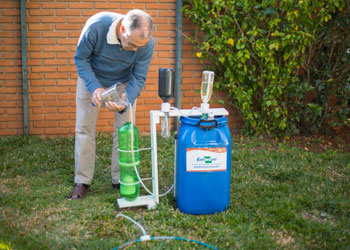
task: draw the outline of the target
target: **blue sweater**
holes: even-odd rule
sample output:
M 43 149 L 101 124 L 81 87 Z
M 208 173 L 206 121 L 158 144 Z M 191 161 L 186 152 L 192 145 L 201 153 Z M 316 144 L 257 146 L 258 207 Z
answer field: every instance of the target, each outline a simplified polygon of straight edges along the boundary
M 130 103 L 133 104 L 135 100 L 139 95 L 144 85 L 147 75 L 149 67 L 154 50 L 154 40 L 152 37 L 146 46 L 138 48 L 138 51 L 127 51 L 123 49 L 119 42 L 115 43 L 108 42 L 107 35 L 112 24 L 117 22 L 124 15 L 108 12 L 101 12 L 89 18 L 83 30 L 78 43 L 74 57 L 74 61 L 77 68 L 78 75 L 83 79 L 89 92 L 93 93 L 95 89 L 103 87 L 104 88 L 108 87 L 118 82 L 124 83 L 129 82 L 126 89 L 127 97 Z M 114 25 L 111 29 L 109 36 L 112 35 L 111 32 L 115 32 Z

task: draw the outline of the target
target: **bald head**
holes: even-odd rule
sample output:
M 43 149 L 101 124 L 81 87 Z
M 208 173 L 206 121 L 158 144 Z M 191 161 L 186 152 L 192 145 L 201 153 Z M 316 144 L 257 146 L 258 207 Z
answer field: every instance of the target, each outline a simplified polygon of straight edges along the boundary
M 125 28 L 129 35 L 135 31 L 141 39 L 146 39 L 150 38 L 153 32 L 154 27 L 153 26 L 153 21 L 150 15 L 143 11 L 141 10 L 135 9 L 128 12 L 123 19 L 122 24 Z

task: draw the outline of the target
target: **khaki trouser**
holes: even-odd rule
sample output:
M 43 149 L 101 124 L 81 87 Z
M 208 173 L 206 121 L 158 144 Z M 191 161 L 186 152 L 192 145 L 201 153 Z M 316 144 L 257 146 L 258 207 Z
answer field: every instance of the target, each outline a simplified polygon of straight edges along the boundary
M 92 106 L 90 93 L 86 88 L 83 80 L 79 76 L 78 80 L 76 94 L 76 113 L 75 146 L 75 183 L 91 184 L 93 178 L 95 163 L 96 139 L 96 123 L 97 121 L 99 108 Z M 118 128 L 122 126 L 125 122 L 129 121 L 129 114 L 130 108 L 122 114 L 115 112 L 113 142 L 111 162 L 111 166 L 112 184 L 118 184 L 120 176 L 118 146 Z M 133 106 L 133 115 L 135 118 L 136 104 L 136 100 Z

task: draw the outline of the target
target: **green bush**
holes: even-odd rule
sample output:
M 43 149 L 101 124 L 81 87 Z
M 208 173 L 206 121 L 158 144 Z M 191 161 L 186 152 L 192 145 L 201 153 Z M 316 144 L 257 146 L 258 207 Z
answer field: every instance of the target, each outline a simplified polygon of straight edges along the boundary
M 281 1 L 263 0 L 259 1 L 237 0 L 217 0 L 213 1 L 197 0 L 186 0 L 182 12 L 197 25 L 200 32 L 189 38 L 196 46 L 197 51 L 196 55 L 203 60 L 212 62 L 212 66 L 216 73 L 216 88 L 227 91 L 230 98 L 234 104 L 240 111 L 245 123 L 244 128 L 251 132 L 286 136 L 301 133 L 314 133 L 342 123 L 349 112 L 347 103 L 350 98 L 349 77 L 350 54 L 346 52 L 350 45 L 350 40 L 347 29 L 350 25 L 349 4 L 343 0 L 326 0 L 304 1 L 285 0 Z

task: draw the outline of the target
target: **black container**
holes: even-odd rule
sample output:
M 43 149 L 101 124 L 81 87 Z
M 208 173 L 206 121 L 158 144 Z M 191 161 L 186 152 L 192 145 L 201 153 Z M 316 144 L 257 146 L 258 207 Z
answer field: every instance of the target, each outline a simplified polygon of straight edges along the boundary
M 168 68 L 160 68 L 159 70 L 159 74 L 158 93 L 159 97 L 165 102 L 167 102 L 171 99 L 173 98 L 174 92 L 175 77 L 175 73 L 174 69 Z

